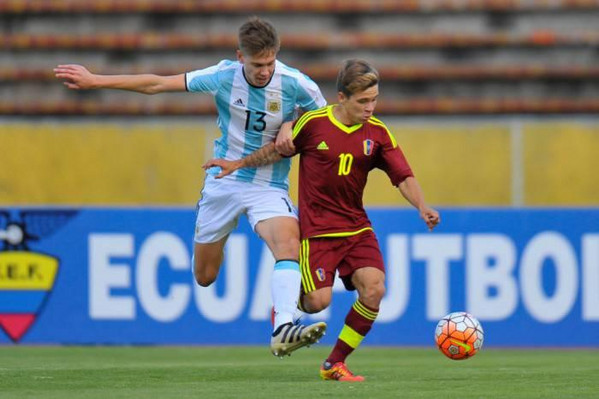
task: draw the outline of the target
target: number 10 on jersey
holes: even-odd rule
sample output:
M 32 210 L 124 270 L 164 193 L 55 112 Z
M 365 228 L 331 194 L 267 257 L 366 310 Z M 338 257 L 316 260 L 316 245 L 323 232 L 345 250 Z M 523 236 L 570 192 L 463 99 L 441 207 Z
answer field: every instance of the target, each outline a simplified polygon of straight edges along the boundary
M 353 155 L 349 153 L 341 153 L 339 156 L 339 160 L 340 160 L 339 164 L 338 175 L 341 176 L 346 176 L 350 173 L 353 160 Z

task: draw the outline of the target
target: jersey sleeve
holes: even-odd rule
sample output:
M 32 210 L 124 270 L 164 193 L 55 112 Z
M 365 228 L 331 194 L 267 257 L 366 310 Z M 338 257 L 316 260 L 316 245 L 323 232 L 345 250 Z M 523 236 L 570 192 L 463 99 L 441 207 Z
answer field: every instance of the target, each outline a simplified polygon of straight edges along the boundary
M 221 70 L 231 62 L 224 60 L 218 64 L 207 68 L 185 73 L 186 79 L 186 89 L 190 92 L 199 92 L 215 94 L 218 90 L 220 84 L 220 80 L 219 78 Z
M 393 185 L 397 186 L 407 178 L 414 176 L 409 164 L 401 149 L 395 139 L 386 126 L 382 125 L 381 137 L 381 145 L 379 149 L 379 155 L 377 167 L 385 172 L 389 177 Z
M 321 92 L 317 84 L 313 81 L 307 76 L 302 73 L 298 83 L 298 88 L 297 103 L 299 107 L 302 111 L 309 111 L 318 109 L 326 105 L 326 101 Z
M 299 118 L 294 121 L 292 127 L 292 137 L 293 141 L 296 151 L 295 153 L 297 154 L 301 153 L 305 145 L 308 135 L 307 131 L 312 112 L 306 112 Z
M 292 129 L 292 137 L 295 148 L 295 154 L 300 154 L 305 140 L 305 134 L 299 134 L 302 129 L 298 124 L 298 122 L 303 118 L 299 117 L 301 118 L 297 119 L 293 122 Z

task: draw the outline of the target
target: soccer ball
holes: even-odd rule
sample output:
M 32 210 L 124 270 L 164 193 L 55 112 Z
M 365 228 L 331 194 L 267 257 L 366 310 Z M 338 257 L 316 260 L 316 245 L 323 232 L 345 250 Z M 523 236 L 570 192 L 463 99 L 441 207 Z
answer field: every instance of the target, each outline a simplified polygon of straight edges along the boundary
M 440 351 L 449 358 L 455 360 L 460 360 L 467 359 L 473 356 L 482 348 L 484 337 L 484 332 L 482 327 L 478 320 L 470 314 L 465 312 L 453 312 L 442 318 L 438 323 L 435 332 L 435 341 Z

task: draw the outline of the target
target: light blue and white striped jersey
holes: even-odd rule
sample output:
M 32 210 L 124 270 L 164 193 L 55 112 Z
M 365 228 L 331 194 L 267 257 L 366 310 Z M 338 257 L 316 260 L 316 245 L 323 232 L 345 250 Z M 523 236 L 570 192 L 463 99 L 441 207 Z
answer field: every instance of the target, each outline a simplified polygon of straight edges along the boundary
M 186 73 L 186 86 L 188 91 L 209 93 L 214 96 L 218 113 L 217 123 L 223 136 L 214 141 L 214 157 L 230 160 L 241 159 L 274 140 L 283 122 L 295 120 L 298 108 L 304 111 L 317 109 L 324 106 L 326 102 L 317 85 L 308 77 L 296 69 L 291 68 L 277 60 L 271 81 L 264 87 L 259 88 L 251 85 L 246 81 L 243 71 L 243 65 L 237 61 L 224 60 L 216 65 L 200 70 Z M 286 157 L 275 164 L 257 168 L 248 168 L 240 169 L 225 178 L 288 189 L 288 176 L 291 160 Z M 207 172 L 214 175 L 218 174 L 218 168 L 212 168 Z

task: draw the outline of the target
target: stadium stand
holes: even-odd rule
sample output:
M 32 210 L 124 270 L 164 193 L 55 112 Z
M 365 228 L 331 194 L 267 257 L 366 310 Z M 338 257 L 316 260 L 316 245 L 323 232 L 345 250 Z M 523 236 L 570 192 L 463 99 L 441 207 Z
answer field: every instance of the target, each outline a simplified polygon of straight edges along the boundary
M 406 0 L 402 1 L 390 0 L 271 0 L 267 1 L 259 0 L 180 0 L 175 2 L 168 0 L 100 0 L 85 2 L 77 0 L 3 0 L 0 4 L 0 12 L 95 12 L 99 13 L 138 12 L 159 12 L 163 13 L 192 12 L 225 12 L 236 13 L 259 12 L 340 12 L 350 13 L 363 12 L 422 12 L 467 11 L 479 10 L 488 11 L 506 11 L 523 10 L 534 11 L 547 10 L 593 9 L 599 5 L 598 0 Z
M 169 74 L 205 67 L 222 58 L 231 58 L 236 45 L 235 27 L 251 13 L 267 16 L 280 29 L 283 43 L 282 60 L 304 71 L 320 83 L 326 96 L 334 101 L 334 82 L 341 59 L 355 56 L 370 59 L 380 70 L 385 82 L 378 111 L 383 114 L 404 115 L 436 114 L 599 113 L 599 75 L 597 47 L 599 43 L 599 0 L 411 0 L 407 1 L 275 0 L 168 1 L 164 0 L 100 0 L 83 2 L 74 0 L 0 0 L 1 19 L 4 33 L 0 39 L 0 115 L 175 115 L 214 114 L 214 107 L 207 98 L 191 104 L 182 95 L 172 94 L 166 100 L 127 93 L 94 92 L 80 93 L 66 91 L 54 80 L 51 69 L 58 63 L 80 63 L 102 73 L 125 73 L 146 72 Z
M 405 149 L 432 204 L 467 206 L 557 206 L 596 205 L 599 194 L 595 173 L 599 168 L 598 148 L 599 80 L 599 0 L 92 0 L 0 0 L 0 148 L 3 152 L 3 166 L 0 170 L 0 204 L 155 205 L 194 205 L 204 175 L 201 164 L 211 156 L 212 141 L 219 135 L 214 123 L 215 109 L 210 97 L 176 93 L 149 96 L 119 91 L 74 91 L 65 89 L 54 77 L 52 69 L 59 63 L 80 63 L 97 72 L 114 74 L 137 73 L 175 74 L 210 66 L 219 60 L 234 57 L 237 27 L 252 13 L 272 20 L 283 38 L 280 60 L 305 72 L 318 82 L 329 101 L 335 101 L 335 79 L 341 60 L 352 57 L 366 58 L 379 69 L 383 82 L 377 110 Z M 384 173 L 372 173 L 364 199 L 367 205 L 394 206 L 404 203 Z M 297 195 L 297 162 L 290 177 L 292 198 Z

